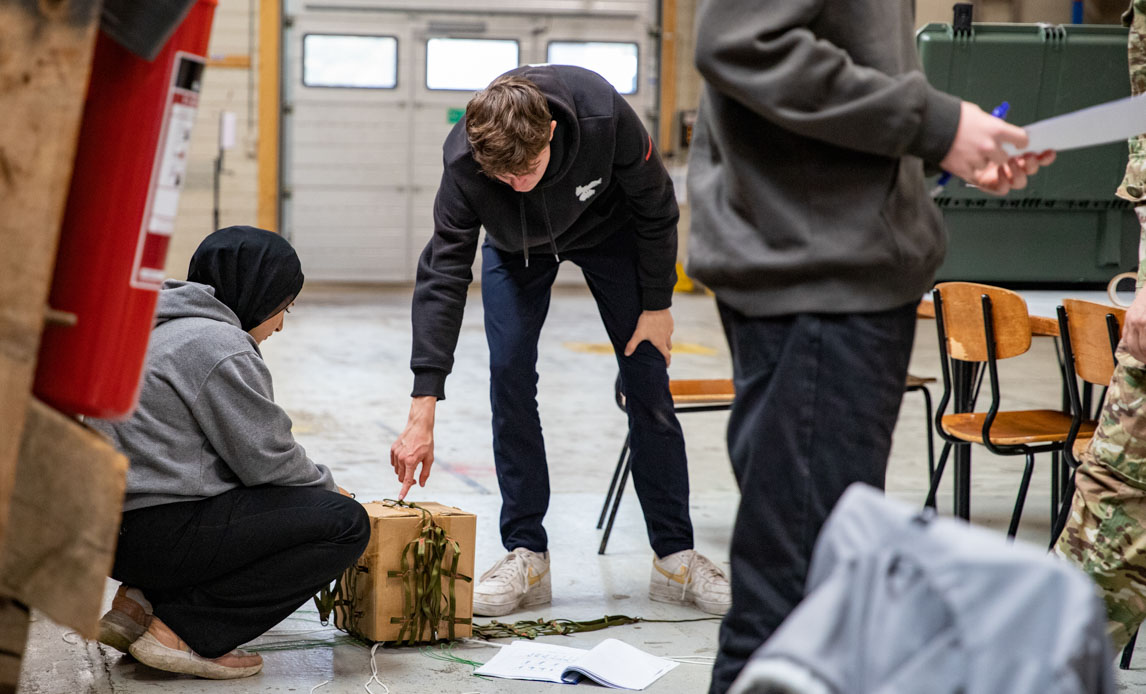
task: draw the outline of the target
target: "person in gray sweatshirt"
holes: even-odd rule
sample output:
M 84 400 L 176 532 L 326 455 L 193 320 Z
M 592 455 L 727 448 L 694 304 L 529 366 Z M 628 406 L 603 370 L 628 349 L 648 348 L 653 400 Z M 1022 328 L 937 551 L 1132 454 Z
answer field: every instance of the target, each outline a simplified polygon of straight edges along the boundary
M 1054 153 L 1010 159 L 1000 145 L 1027 146 L 1024 131 L 930 86 L 920 70 L 913 38 L 914 4 L 905 0 L 790 0 L 775 3 L 705 0 L 697 15 L 696 65 L 706 81 L 689 160 L 689 198 L 692 208 L 687 271 L 714 291 L 732 357 L 736 397 L 727 429 L 729 454 L 742 496 L 730 547 L 732 607 L 723 621 L 710 692 L 723 694 L 754 650 L 772 633 L 802 598 L 813 545 L 825 518 L 848 485 L 859 480 L 881 489 L 914 336 L 916 307 L 944 256 L 944 230 L 924 186 L 924 166 L 941 167 L 993 194 L 1020 187 Z
M 206 237 L 191 259 L 187 282 L 168 280 L 161 289 L 136 411 L 124 422 L 92 421 L 130 459 L 124 510 L 112 577 L 123 582 L 101 624 L 100 640 L 155 668 L 214 679 L 245 677 L 261 671 L 261 656 L 236 649 L 284 619 L 360 556 L 369 538 L 369 521 L 363 508 L 336 485 L 328 468 L 311 461 L 292 435 L 289 415 L 274 402 L 270 375 L 258 345 L 283 327 L 284 316 L 304 284 L 299 259 L 290 244 L 278 234 L 250 227 L 228 227 Z

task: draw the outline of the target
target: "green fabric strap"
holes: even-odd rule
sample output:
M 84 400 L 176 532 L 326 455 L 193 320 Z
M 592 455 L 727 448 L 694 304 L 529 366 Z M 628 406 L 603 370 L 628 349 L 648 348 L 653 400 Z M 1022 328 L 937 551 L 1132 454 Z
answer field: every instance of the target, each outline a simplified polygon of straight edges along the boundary
M 355 608 L 359 574 L 368 572 L 368 568 L 356 563 L 344 571 L 342 576 L 331 586 L 324 586 L 314 598 L 314 602 L 318 610 L 320 622 L 325 626 L 329 624 L 331 612 L 336 612 L 336 622 L 340 629 L 357 638 L 366 640 L 359 630 L 359 623 L 364 611 Z
M 390 619 L 392 624 L 402 624 L 397 643 L 412 645 L 423 641 L 422 635 L 428 631 L 426 641 L 438 641 L 444 637 L 452 640 L 456 639 L 455 624 L 471 622 L 470 618 L 457 618 L 456 580 L 460 579 L 468 582 L 473 579 L 458 572 L 461 550 L 460 544 L 448 536 L 443 528 L 436 523 L 431 512 L 416 504 L 392 500 L 385 500 L 394 505 L 416 509 L 422 514 L 420 535 L 405 546 L 402 553 L 399 571 L 388 571 L 388 576 L 402 578 L 404 587 L 403 615 Z M 449 553 L 453 554 L 449 569 L 442 569 Z M 439 631 L 444 620 L 448 629 L 445 635 Z M 441 587 L 445 578 L 446 588 Z
M 512 637 L 533 639 L 543 635 L 565 635 L 573 633 L 595 631 L 611 627 L 641 623 L 678 623 L 702 621 L 720 621 L 721 617 L 710 617 L 676 620 L 661 620 L 621 615 L 609 615 L 594 620 L 578 621 L 566 619 L 539 620 L 524 620 L 511 623 L 492 621 L 486 624 L 473 623 L 473 636 L 488 640 L 498 638 L 508 638 Z

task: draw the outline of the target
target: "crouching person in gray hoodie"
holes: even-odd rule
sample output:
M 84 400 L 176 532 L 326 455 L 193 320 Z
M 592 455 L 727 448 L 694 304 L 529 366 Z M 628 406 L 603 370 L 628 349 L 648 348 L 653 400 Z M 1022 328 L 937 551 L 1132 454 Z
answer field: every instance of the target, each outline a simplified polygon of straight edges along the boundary
M 167 281 L 161 290 L 137 410 L 122 422 L 94 422 L 130 459 L 123 518 L 112 576 L 123 583 L 102 623 L 100 640 L 157 669 L 215 679 L 245 678 L 262 670 L 261 656 L 236 649 L 283 620 L 360 556 L 369 538 L 369 522 L 363 507 L 341 492 L 327 468 L 311 461 L 292 435 L 290 418 L 273 400 L 271 378 L 257 345 L 282 328 L 284 315 L 304 284 L 299 260 L 290 244 L 276 233 L 249 227 L 229 227 L 209 235 L 192 256 L 187 282 Z

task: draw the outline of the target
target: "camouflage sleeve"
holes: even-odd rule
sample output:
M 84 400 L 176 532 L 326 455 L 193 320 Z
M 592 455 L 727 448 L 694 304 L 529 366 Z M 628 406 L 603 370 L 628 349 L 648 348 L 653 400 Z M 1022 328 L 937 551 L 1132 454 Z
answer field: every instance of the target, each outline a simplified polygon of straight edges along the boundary
M 1139 95 L 1146 92 L 1146 0 L 1134 0 L 1126 15 L 1130 19 L 1128 41 L 1128 62 L 1131 91 L 1132 95 Z M 1146 202 L 1146 135 L 1140 135 L 1129 140 L 1129 156 L 1125 176 L 1117 191 L 1119 197 L 1138 203 Z
M 1146 213 L 1146 133 L 1128 140 L 1128 160 L 1124 178 L 1115 194 L 1138 205 L 1135 210 L 1140 223 L 1139 261 L 1137 285 L 1140 289 L 1146 285 Z M 1146 93 L 1146 0 L 1133 0 L 1123 17 L 1123 23 L 1129 27 L 1128 38 L 1128 62 L 1131 92 L 1135 96 Z

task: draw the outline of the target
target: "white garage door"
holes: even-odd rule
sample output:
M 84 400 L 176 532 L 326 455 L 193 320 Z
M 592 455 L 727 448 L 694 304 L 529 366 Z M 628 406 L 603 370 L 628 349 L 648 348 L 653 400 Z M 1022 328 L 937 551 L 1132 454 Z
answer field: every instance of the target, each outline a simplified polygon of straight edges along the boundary
M 566 62 L 596 69 L 613 82 L 650 126 L 656 102 L 655 42 L 648 33 L 653 0 L 595 2 L 592 15 L 576 9 L 585 3 L 568 0 L 533 0 L 472 4 L 427 0 L 409 6 L 301 3 L 288 6 L 284 30 L 283 229 L 300 253 L 308 278 L 327 281 L 412 282 L 418 257 L 432 232 L 432 204 L 441 173 L 441 144 L 472 94 L 507 69 L 526 63 Z

